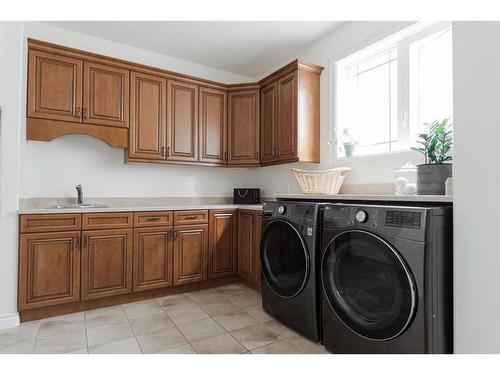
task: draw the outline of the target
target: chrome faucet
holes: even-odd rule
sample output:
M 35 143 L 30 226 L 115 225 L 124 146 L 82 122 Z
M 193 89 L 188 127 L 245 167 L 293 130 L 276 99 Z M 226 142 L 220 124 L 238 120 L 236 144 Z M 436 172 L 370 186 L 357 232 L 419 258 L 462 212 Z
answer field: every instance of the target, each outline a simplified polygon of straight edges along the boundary
M 83 188 L 80 184 L 75 187 L 77 191 L 77 204 L 79 205 L 83 204 Z

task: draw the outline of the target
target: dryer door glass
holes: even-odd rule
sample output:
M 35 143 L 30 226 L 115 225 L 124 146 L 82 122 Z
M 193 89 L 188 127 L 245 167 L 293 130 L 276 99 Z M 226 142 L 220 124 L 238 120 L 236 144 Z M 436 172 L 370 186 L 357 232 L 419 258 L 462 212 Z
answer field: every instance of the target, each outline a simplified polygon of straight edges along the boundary
M 292 297 L 298 294 L 302 290 L 306 283 L 309 271 L 309 256 L 304 241 L 296 229 L 288 222 L 281 220 L 276 220 L 269 223 L 263 232 L 262 236 L 260 249 L 261 253 L 261 264 L 263 275 L 272 290 L 279 295 L 283 297 Z
M 350 329 L 364 337 L 376 340 L 388 340 L 396 337 L 402 333 L 410 323 L 415 311 L 416 293 L 412 276 L 404 261 L 396 250 L 384 240 L 370 233 L 361 231 L 349 231 L 338 235 L 329 245 L 324 254 L 322 262 L 322 278 L 323 288 L 328 300 L 338 316 Z

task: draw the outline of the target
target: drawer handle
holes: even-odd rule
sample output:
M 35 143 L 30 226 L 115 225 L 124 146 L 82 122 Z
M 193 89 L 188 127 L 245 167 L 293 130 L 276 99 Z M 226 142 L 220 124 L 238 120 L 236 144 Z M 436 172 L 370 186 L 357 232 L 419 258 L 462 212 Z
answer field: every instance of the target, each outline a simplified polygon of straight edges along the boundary
M 199 218 L 196 216 L 187 216 L 183 219 L 188 220 L 195 220 Z
M 148 216 L 147 221 L 160 221 L 161 218 L 159 217 L 149 217 Z

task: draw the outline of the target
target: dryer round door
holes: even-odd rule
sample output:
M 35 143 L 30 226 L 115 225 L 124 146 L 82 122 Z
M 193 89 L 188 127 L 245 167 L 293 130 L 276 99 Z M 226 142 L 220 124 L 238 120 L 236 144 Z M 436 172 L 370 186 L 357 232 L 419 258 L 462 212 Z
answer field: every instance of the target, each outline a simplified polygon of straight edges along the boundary
M 273 291 L 281 297 L 290 298 L 295 296 L 300 293 L 305 286 L 309 273 L 310 262 L 307 247 L 300 234 L 289 222 L 282 220 L 274 220 L 268 224 L 263 231 L 260 246 L 262 272 L 265 280 Z
M 357 230 L 353 230 L 339 234 L 330 242 L 323 255 L 321 270 L 323 289 L 332 308 L 345 325 L 362 337 L 374 340 L 389 340 L 401 335 L 410 324 L 416 309 L 416 292 L 412 275 L 399 253 L 388 243 L 379 237 L 371 233 Z

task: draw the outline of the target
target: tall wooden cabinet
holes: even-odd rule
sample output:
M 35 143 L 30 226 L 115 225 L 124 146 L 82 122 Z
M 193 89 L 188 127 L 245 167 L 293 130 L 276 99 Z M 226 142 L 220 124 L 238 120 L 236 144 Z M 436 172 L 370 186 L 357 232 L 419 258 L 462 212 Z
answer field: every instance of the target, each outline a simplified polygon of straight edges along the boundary
M 262 156 L 261 165 L 269 165 L 299 161 L 320 163 L 320 76 L 322 68 L 311 64 L 295 61 L 261 81 L 261 140 L 260 144 Z
M 254 286 L 260 286 L 261 282 L 260 251 L 261 214 L 262 213 L 251 210 L 238 210 L 238 251 L 237 249 L 238 259 L 237 267 L 238 271 L 238 276 L 245 280 L 250 284 Z
M 204 163 L 227 164 L 228 153 L 227 152 L 227 92 L 224 90 L 213 89 L 204 87 L 200 87 L 199 96 L 200 96 L 199 111 L 199 151 L 200 149 L 199 161 Z
M 259 89 L 245 89 L 243 90 L 233 91 L 228 93 L 228 165 L 245 165 L 250 166 L 260 164 L 259 151 L 260 124 L 259 117 Z
M 216 210 L 210 211 L 209 222 L 209 278 L 218 278 L 222 277 L 233 276 L 237 274 L 237 223 L 235 210 Z

